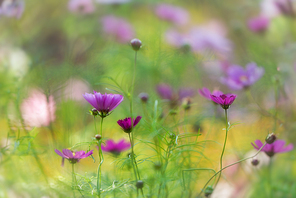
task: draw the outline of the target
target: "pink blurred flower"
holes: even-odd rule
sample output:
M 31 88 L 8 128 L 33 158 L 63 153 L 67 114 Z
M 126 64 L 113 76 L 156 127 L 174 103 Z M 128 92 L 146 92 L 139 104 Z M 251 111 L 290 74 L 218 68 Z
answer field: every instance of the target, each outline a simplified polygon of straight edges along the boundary
M 65 83 L 65 87 L 63 91 L 63 98 L 66 99 L 72 100 L 80 102 L 85 102 L 84 98 L 80 96 L 82 95 L 86 92 L 90 92 L 89 84 L 85 81 L 80 79 L 71 78 Z
M 258 16 L 253 18 L 252 18 L 248 20 L 248 26 L 250 30 L 257 33 L 264 32 L 268 29 L 270 23 L 270 19 L 264 16 Z
M 0 16 L 2 15 L 7 17 L 11 17 L 20 18 L 24 10 L 24 1 L 22 0 L 4 0 L 1 5 L 0 8 Z
M 129 41 L 133 38 L 134 38 L 135 35 L 134 30 L 132 26 L 129 22 L 122 18 L 120 18 L 110 15 L 103 17 L 101 20 L 103 28 L 103 30 L 106 34 L 111 36 L 115 38 L 118 42 L 123 43 L 131 42 Z
M 115 5 L 120 4 L 131 2 L 130 1 L 130 0 L 96 0 L 97 3 L 104 4 L 117 4 Z
M 75 13 L 84 14 L 90 14 L 94 12 L 95 10 L 95 6 L 93 2 L 93 0 L 70 0 L 68 3 L 68 8 L 71 12 Z
M 204 25 L 196 26 L 190 29 L 189 32 L 181 33 L 176 30 L 172 29 L 168 31 L 165 35 L 167 42 L 172 45 L 179 48 L 186 45 L 190 46 L 192 51 L 196 53 L 201 54 L 207 55 L 207 52 L 214 52 L 212 53 L 219 56 L 222 58 L 226 58 L 230 56 L 232 49 L 232 44 L 226 37 L 226 31 L 220 23 L 212 21 Z
M 30 93 L 29 97 L 25 99 L 21 105 L 21 112 L 25 123 L 30 126 L 40 127 L 43 126 L 48 126 L 51 122 L 55 120 L 55 113 L 56 109 L 55 102 L 53 96 L 49 96 L 47 100 L 46 95 L 41 92 L 37 90 L 32 90 Z
M 160 4 L 155 8 L 155 12 L 157 16 L 161 19 L 171 22 L 177 25 L 182 25 L 187 23 L 189 19 L 189 15 L 187 11 L 184 9 L 183 8 L 167 4 Z

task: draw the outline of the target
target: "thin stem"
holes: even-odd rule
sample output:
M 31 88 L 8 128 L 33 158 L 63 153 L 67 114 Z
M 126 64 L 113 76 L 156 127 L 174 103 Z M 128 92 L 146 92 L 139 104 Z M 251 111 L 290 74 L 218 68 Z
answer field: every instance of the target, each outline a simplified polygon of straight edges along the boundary
M 74 198 L 75 196 L 75 192 L 76 182 L 76 178 L 74 168 L 74 164 L 72 164 L 72 178 L 73 192 Z
M 234 165 L 242 162 L 255 157 L 257 156 L 267 143 L 265 142 L 262 147 L 258 150 L 256 154 L 250 157 L 245 158 L 229 165 L 228 165 L 217 172 L 210 178 L 204 186 L 202 190 L 198 195 L 197 197 L 199 197 L 209 183 L 214 177 L 216 177 L 217 174 L 219 174 L 225 169 Z
M 101 167 L 104 161 L 104 159 L 101 147 L 102 139 L 102 138 L 99 141 L 98 150 L 99 148 L 99 155 L 100 163 L 98 167 L 97 182 L 97 189 L 98 197 L 101 197 L 101 174 L 102 176 L 101 172 L 101 170 L 102 172 Z M 102 137 L 103 121 L 104 118 L 102 116 L 101 121 L 101 128 L 100 133 L 101 137 Z
M 132 148 L 131 156 L 131 160 L 134 172 L 136 181 L 138 180 L 138 177 L 134 162 L 134 154 L 133 145 L 130 133 L 128 133 L 130 142 L 131 144 L 131 150 Z
M 222 170 L 222 165 L 223 157 L 225 150 L 227 138 L 228 132 L 228 120 L 227 109 L 225 109 L 225 118 L 226 124 L 225 122 L 226 126 L 225 124 L 226 133 L 223 147 L 222 152 L 220 158 L 220 170 Z M 222 172 L 223 171 L 221 171 L 216 182 L 216 186 L 217 185 L 221 176 Z

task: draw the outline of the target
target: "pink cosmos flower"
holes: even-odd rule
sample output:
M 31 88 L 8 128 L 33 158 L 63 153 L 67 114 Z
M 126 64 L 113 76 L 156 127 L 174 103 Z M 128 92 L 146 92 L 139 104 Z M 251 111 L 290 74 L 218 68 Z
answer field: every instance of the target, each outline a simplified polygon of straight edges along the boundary
M 53 96 L 46 97 L 46 95 L 41 92 L 37 90 L 32 90 L 29 95 L 29 97 L 24 100 L 21 105 L 21 111 L 24 122 L 28 125 L 33 127 L 34 126 L 36 127 L 47 126 L 52 122 L 55 120 L 55 115 L 56 107 L 55 102 Z
M 14 17 L 19 19 L 21 17 L 24 10 L 24 1 L 22 0 L 3 0 L 2 4 L 0 4 L 0 16 L 2 15 L 8 17 Z
M 93 2 L 93 0 L 69 0 L 68 4 L 68 8 L 71 12 L 81 14 L 90 14 L 94 12 L 95 10 L 95 6 Z
M 259 16 L 252 18 L 249 20 L 248 21 L 248 26 L 250 30 L 256 33 L 265 32 L 268 28 L 270 23 L 270 19 L 264 16 Z
M 210 91 L 210 90 L 204 87 L 203 88 L 198 90 L 199 94 L 205 98 L 209 100 L 213 100 L 211 99 L 211 95 L 223 95 L 223 92 L 222 92 L 218 90 L 214 90 L 212 94 Z
M 134 30 L 132 26 L 129 22 L 122 18 L 120 18 L 110 15 L 103 17 L 101 20 L 103 28 L 103 31 L 108 35 L 114 37 L 117 41 L 121 43 L 125 43 L 130 42 L 131 39 L 134 38 L 135 35 Z
M 246 69 L 238 65 L 235 65 L 228 67 L 227 72 L 227 77 L 222 78 L 221 81 L 222 83 L 227 85 L 230 89 L 235 90 L 239 90 L 248 88 L 250 86 L 260 79 L 264 73 L 264 69 L 261 67 L 257 67 L 256 63 L 249 63 L 246 65 Z
M 131 146 L 131 145 L 128 141 L 127 143 L 124 139 L 118 140 L 120 141 L 116 143 L 116 142 L 111 139 L 106 141 L 105 145 L 106 146 L 102 145 L 101 146 L 102 151 L 109 152 L 115 155 L 116 156 L 120 155 L 120 153 L 124 151 L 129 149 Z
M 173 23 L 177 25 L 183 25 L 187 23 L 189 19 L 189 15 L 187 11 L 184 9 L 183 8 L 167 4 L 160 4 L 155 8 L 155 12 L 156 14 L 160 19 L 168 21 Z
M 118 120 L 117 123 L 121 126 L 124 131 L 124 132 L 128 133 L 132 132 L 131 129 L 132 131 L 132 127 L 131 118 L 129 117 L 127 118 L 126 118 L 122 120 Z M 138 124 L 142 117 L 141 116 L 137 116 L 135 120 L 133 117 L 133 128 Z
M 226 110 L 226 109 L 230 108 L 229 107 L 234 101 L 236 97 L 236 95 L 232 94 L 221 94 L 223 95 L 217 94 L 219 95 L 211 95 L 211 97 L 212 101 L 213 101 L 218 104 L 221 105 L 222 108 Z
M 67 149 L 63 149 L 62 152 L 56 149 L 55 148 L 55 152 L 62 157 L 62 166 L 64 166 L 64 159 L 68 159 L 71 164 L 74 164 L 80 161 L 80 159 L 86 158 L 87 157 L 93 154 L 93 150 L 89 151 L 90 152 L 85 153 L 85 151 L 81 151 L 73 152 L 71 150 Z
M 285 147 L 283 146 L 287 143 L 283 140 L 276 140 L 271 144 L 266 144 L 261 151 L 265 152 L 269 157 L 271 157 L 275 155 L 273 154 L 279 153 L 288 152 L 292 150 L 293 150 L 293 145 L 292 143 L 288 145 Z M 251 143 L 253 147 L 257 150 L 259 150 L 263 145 L 263 143 L 259 140 L 255 140 L 255 144 Z
M 86 93 L 82 96 L 98 111 L 99 114 L 102 118 L 107 116 L 122 102 L 124 98 L 122 95 L 116 94 L 102 94 L 95 91 L 94 90 L 94 94 Z

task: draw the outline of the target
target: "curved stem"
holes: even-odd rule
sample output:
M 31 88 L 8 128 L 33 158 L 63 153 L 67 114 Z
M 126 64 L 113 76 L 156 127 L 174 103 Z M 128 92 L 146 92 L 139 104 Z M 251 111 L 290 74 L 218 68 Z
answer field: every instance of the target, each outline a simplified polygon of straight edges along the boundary
M 75 192 L 76 182 L 76 178 L 74 168 L 74 164 L 72 164 L 72 179 L 73 191 L 73 195 L 75 198 Z
M 197 197 L 199 197 L 209 183 L 216 175 L 221 173 L 223 170 L 236 164 L 240 163 L 249 159 L 253 158 L 259 154 L 262 149 L 263 149 L 266 144 L 266 141 L 261 148 L 260 148 L 256 154 L 250 157 L 245 158 L 229 165 L 228 165 L 217 172 L 210 178 L 204 186 L 202 190 L 198 195 Z
M 223 147 L 222 152 L 220 158 L 220 170 L 222 170 L 222 165 L 223 157 L 225 150 L 227 138 L 228 132 L 228 120 L 227 109 L 225 109 L 225 118 L 226 122 L 225 125 L 226 133 Z M 220 179 L 222 172 L 223 171 L 221 171 L 216 182 L 216 186 L 217 185 Z

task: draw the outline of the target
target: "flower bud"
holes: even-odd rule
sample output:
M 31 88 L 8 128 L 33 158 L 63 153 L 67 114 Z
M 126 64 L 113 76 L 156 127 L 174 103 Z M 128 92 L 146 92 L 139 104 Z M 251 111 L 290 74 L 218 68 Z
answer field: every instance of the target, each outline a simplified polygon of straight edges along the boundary
M 257 166 L 259 164 L 259 160 L 255 159 L 254 158 L 251 162 L 253 166 Z
M 213 193 L 214 189 L 212 186 L 207 186 L 204 192 L 206 197 L 208 197 Z
M 142 180 L 138 180 L 136 184 L 136 186 L 138 189 L 142 189 L 144 185 L 144 182 Z
M 272 134 L 268 134 L 265 140 L 267 144 L 272 144 L 276 139 L 276 137 L 274 133 L 270 133 Z
M 141 48 L 142 42 L 138 39 L 134 38 L 136 39 L 132 39 L 130 43 L 131 43 L 132 48 L 136 51 L 137 51 Z
M 170 139 L 175 139 L 176 137 L 176 135 L 172 133 L 169 135 Z
M 100 139 L 101 141 L 102 136 L 98 134 L 96 134 L 95 137 L 95 139 L 99 141 Z
M 99 111 L 96 109 L 94 108 L 90 111 L 91 115 L 95 116 L 99 115 Z
M 191 102 L 192 103 L 190 98 L 188 96 L 186 99 L 185 97 L 182 101 L 182 105 L 185 111 L 186 110 L 190 110 L 191 106 Z
M 154 169 L 157 170 L 161 170 L 162 165 L 161 164 L 160 162 L 156 162 L 154 165 Z
M 149 95 L 148 94 L 143 92 L 144 93 L 140 93 L 138 97 L 140 98 L 143 103 L 146 103 L 148 101 L 149 97 Z

